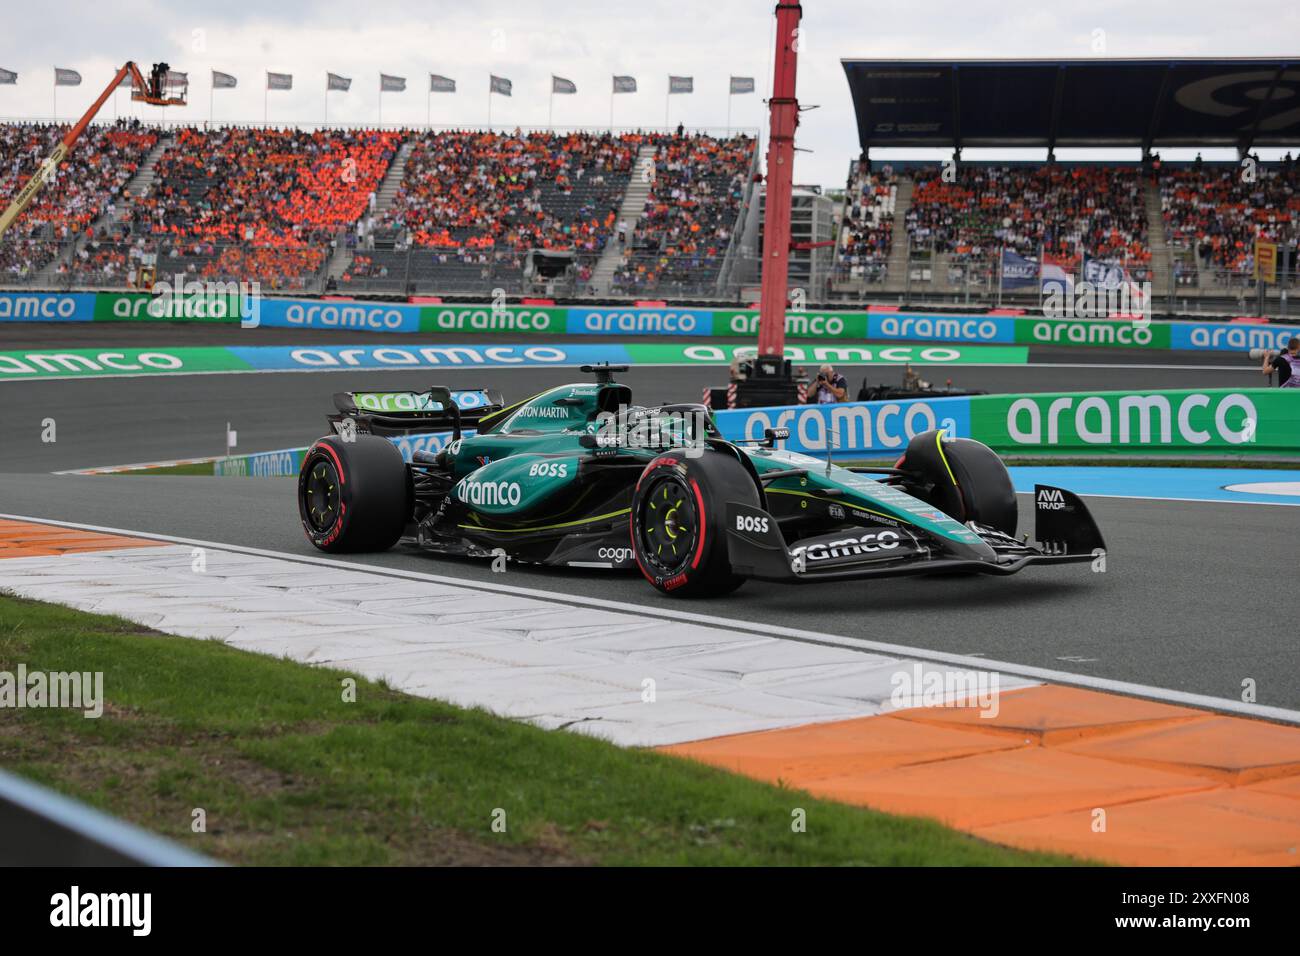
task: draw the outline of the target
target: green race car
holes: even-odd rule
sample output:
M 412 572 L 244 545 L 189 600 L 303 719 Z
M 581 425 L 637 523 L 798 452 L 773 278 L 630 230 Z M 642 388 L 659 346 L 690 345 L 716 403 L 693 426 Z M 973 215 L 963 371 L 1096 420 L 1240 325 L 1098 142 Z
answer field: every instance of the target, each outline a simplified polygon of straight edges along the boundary
M 635 406 L 630 388 L 613 380 L 622 367 L 583 367 L 595 380 L 557 387 L 510 406 L 492 392 L 475 392 L 471 409 L 444 387 L 421 393 L 346 392 L 336 395 L 331 434 L 317 441 L 305 455 L 298 483 L 298 506 L 306 534 L 316 547 L 327 552 L 385 550 L 402 541 L 435 553 L 573 567 L 639 570 L 655 588 L 667 594 L 708 596 L 728 593 L 750 577 L 787 583 L 944 572 L 1015 573 L 1030 564 L 1094 561 L 1106 546 L 1083 501 L 1064 489 L 1037 485 L 1035 543 L 1017 535 L 1018 503 L 1007 469 L 993 451 L 977 442 L 932 431 L 914 436 L 895 466 L 851 468 L 778 448 L 787 432 L 770 428 L 758 442 L 723 439 L 708 408 L 695 404 Z M 437 451 L 415 450 L 408 463 L 392 440 L 442 431 L 448 439 Z

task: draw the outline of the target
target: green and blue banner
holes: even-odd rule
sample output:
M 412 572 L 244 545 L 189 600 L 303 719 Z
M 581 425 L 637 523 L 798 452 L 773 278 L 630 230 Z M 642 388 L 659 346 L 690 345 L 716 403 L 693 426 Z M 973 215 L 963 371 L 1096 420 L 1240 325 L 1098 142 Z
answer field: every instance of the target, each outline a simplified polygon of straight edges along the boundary
M 252 298 L 243 292 L 216 290 L 160 298 L 143 293 L 0 293 L 0 322 L 145 322 L 254 323 L 265 327 L 377 332 L 475 335 L 508 333 L 557 339 L 574 336 L 755 339 L 759 313 L 751 309 L 710 309 L 620 306 L 428 305 L 357 300 Z M 1210 351 L 1245 351 L 1258 348 L 1283 349 L 1290 337 L 1300 335 L 1300 325 L 1214 321 L 1138 321 L 885 311 L 810 310 L 788 312 L 785 332 L 790 338 L 840 342 L 929 342 L 959 345 L 1077 346 Z

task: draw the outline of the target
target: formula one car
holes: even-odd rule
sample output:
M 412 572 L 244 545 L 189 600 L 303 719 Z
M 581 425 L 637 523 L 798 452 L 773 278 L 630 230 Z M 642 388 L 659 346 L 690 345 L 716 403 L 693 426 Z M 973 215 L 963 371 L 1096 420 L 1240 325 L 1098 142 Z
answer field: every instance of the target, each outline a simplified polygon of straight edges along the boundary
M 945 572 L 1014 573 L 1030 565 L 1093 561 L 1106 547 L 1084 503 L 1065 489 L 1036 487 L 1036 546 L 1017 536 L 1017 495 L 1002 461 L 984 444 L 931 431 L 914 436 L 894 467 L 845 467 L 776 447 L 789 432 L 768 428 L 760 440 L 726 440 L 703 404 L 634 406 L 630 388 L 613 380 L 625 367 L 583 366 L 596 380 L 557 387 L 510 406 L 485 389 L 456 395 L 442 386 L 419 392 L 348 392 L 336 394 L 331 434 L 317 441 L 305 455 L 298 483 L 298 503 L 305 534 L 325 552 L 385 550 L 402 541 L 441 554 L 586 568 L 638 569 L 657 590 L 672 595 L 719 595 L 752 578 L 781 582 L 807 582 Z M 394 441 L 413 446 L 440 431 L 447 442 L 436 451 L 415 448 L 408 463 Z

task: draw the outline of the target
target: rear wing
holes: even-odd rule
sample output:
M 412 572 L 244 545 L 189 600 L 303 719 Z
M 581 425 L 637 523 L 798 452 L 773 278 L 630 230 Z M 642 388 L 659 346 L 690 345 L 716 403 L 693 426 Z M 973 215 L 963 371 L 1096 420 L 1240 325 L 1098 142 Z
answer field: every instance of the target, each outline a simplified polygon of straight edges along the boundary
M 345 420 L 354 421 L 357 431 L 384 436 L 392 436 L 451 430 L 454 440 L 460 438 L 462 428 L 476 426 L 481 419 L 504 409 L 504 401 L 499 392 L 487 389 L 452 390 L 444 386 L 434 386 L 422 392 L 379 389 L 336 393 L 333 397 L 336 412 L 327 416 L 333 430 L 338 432 Z

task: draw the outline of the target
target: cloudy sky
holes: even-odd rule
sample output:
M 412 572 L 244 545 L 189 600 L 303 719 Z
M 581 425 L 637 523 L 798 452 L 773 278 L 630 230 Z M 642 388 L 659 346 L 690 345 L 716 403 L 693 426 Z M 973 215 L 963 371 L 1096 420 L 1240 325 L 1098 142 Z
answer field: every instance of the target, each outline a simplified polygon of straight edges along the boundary
M 455 77 L 459 93 L 432 97 L 433 124 L 483 125 L 488 117 L 488 75 L 493 72 L 514 81 L 513 97 L 491 97 L 493 125 L 547 125 L 551 74 L 574 80 L 578 94 L 554 97 L 555 125 L 604 127 L 610 123 L 610 76 L 615 73 L 636 75 L 640 91 L 614 100 L 615 125 L 664 126 L 668 73 L 695 76 L 695 94 L 671 97 L 669 123 L 697 127 L 725 127 L 728 116 L 728 75 L 755 76 L 760 94 L 730 98 L 732 125 L 753 128 L 766 124 L 762 99 L 771 86 L 774 0 L 549 0 L 474 0 L 280 0 L 274 5 L 236 0 L 66 0 L 56 7 L 16 0 L 7 4 L 0 67 L 20 73 L 17 86 L 0 86 L 0 117 L 49 117 L 55 108 L 52 67 L 77 68 L 86 80 L 81 87 L 57 90 L 57 116 L 66 119 L 80 115 L 123 61 L 133 58 L 145 66 L 160 59 L 191 75 L 190 106 L 166 111 L 168 120 L 207 120 L 211 103 L 217 121 L 262 120 L 265 70 L 293 73 L 294 91 L 271 93 L 265 104 L 272 122 L 314 122 L 326 118 L 325 73 L 329 70 L 354 79 L 350 93 L 329 93 L 328 118 L 334 122 L 375 123 L 380 117 L 379 72 L 408 77 L 408 92 L 383 96 L 384 123 L 425 124 L 429 72 Z M 1300 54 L 1300 4 L 1278 0 L 1146 0 L 1036 0 L 1015 4 L 981 0 L 805 0 L 798 92 L 802 104 L 819 106 L 802 119 L 795 181 L 839 186 L 858 145 L 849 93 L 840 62 L 841 57 L 1088 57 L 1101 30 L 1107 56 L 1279 56 Z M 211 69 L 235 74 L 240 86 L 209 96 Z M 119 94 L 117 115 L 161 116 L 161 110 L 133 105 Z

